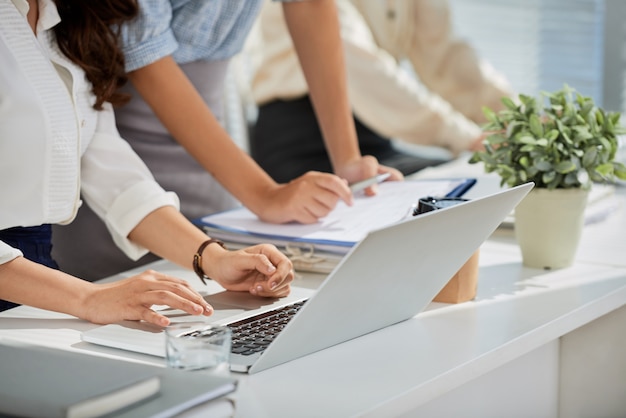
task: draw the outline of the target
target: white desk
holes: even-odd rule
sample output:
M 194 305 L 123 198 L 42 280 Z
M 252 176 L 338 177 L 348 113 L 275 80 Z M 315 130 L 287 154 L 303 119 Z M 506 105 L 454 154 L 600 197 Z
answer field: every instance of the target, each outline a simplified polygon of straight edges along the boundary
M 511 230 L 498 231 L 482 247 L 478 295 L 475 301 L 457 305 L 431 304 L 426 311 L 410 320 L 251 376 L 234 374 L 241 380 L 236 395 L 238 417 L 260 417 L 438 416 L 447 417 L 555 417 L 626 416 L 626 254 L 624 242 L 626 211 L 624 203 L 620 210 L 603 223 L 586 227 L 578 263 L 570 268 L 554 271 L 533 270 L 522 267 L 518 248 L 514 243 Z M 161 364 L 161 359 L 87 344 L 80 341 L 80 332 L 96 326 L 71 317 L 26 307 L 20 307 L 0 314 L 0 336 L 73 350 Z M 323 278 L 318 275 L 308 275 L 296 283 L 314 288 Z M 615 228 L 622 228 L 610 242 L 597 240 Z M 180 270 L 180 276 L 196 281 L 192 273 Z

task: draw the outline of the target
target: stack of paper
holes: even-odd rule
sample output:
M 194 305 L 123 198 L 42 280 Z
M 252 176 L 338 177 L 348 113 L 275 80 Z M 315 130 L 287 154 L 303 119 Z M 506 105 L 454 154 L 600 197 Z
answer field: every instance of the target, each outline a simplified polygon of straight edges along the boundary
M 298 255 L 296 259 L 300 266 L 299 270 L 329 272 L 342 255 L 346 253 L 369 232 L 403 220 L 410 217 L 420 198 L 430 196 L 443 197 L 457 197 L 462 195 L 475 183 L 475 179 L 461 179 L 444 179 L 410 180 L 399 182 L 385 182 L 378 185 L 378 194 L 371 197 L 360 194 L 354 195 L 354 205 L 348 206 L 342 202 L 327 216 L 314 224 L 271 224 L 260 221 L 255 214 L 243 207 L 207 216 L 196 221 L 210 236 L 231 243 L 250 245 L 261 243 L 272 243 L 289 255 Z M 319 262 L 334 258 L 323 270 Z M 305 267 L 308 256 L 310 268 Z M 315 260 L 315 256 L 322 257 Z

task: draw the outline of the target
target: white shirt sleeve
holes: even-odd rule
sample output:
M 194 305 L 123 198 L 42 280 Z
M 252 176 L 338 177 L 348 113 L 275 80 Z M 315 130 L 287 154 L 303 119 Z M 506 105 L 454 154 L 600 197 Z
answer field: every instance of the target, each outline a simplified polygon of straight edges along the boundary
M 340 18 L 348 78 L 348 88 L 354 113 L 373 130 L 384 136 L 422 145 L 434 145 L 444 147 L 455 153 L 466 150 L 472 142 L 480 136 L 481 131 L 479 127 L 456 110 L 438 95 L 430 91 L 417 81 L 414 76 L 401 66 L 395 57 L 378 45 L 367 23 L 360 14 L 349 1 L 339 1 Z
M 20 256 L 23 256 L 23 253 L 19 250 L 7 244 L 0 240 L 0 265 L 10 261 Z
M 107 103 L 104 110 L 98 112 L 98 120 L 96 132 L 81 160 L 82 196 L 94 212 L 103 219 L 115 242 L 130 258 L 137 259 L 148 251 L 130 241 L 126 238 L 130 232 L 146 215 L 163 206 L 172 206 L 179 208 L 178 196 L 170 192 L 166 193 L 156 182 L 147 167 L 131 148 L 127 142 L 120 137 L 115 126 L 114 114 L 111 105 Z
M 408 60 L 421 82 L 431 92 L 441 97 L 457 112 L 473 122 L 481 123 L 486 121 L 482 111 L 484 105 L 496 110 L 502 108 L 501 97 L 512 96 L 513 92 L 506 78 L 485 61 L 481 59 L 470 44 L 455 35 L 450 14 L 450 3 L 446 0 L 397 0 L 393 2 L 383 2 L 376 0 L 350 0 L 371 31 L 377 44 L 388 52 L 397 60 Z

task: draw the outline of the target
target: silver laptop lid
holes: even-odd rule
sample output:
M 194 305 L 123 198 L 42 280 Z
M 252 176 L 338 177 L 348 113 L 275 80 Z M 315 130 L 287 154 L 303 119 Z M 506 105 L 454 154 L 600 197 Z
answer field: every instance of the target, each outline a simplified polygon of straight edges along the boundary
M 488 196 L 417 216 L 371 233 L 347 254 L 315 293 L 248 371 L 254 373 L 368 333 L 410 318 L 424 309 L 457 271 L 533 187 L 532 182 Z

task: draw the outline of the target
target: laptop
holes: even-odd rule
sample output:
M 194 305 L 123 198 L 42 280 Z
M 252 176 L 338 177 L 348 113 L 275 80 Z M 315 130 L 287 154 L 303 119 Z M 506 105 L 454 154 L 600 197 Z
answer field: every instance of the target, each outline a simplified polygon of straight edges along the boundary
M 452 206 L 422 214 L 371 232 L 350 250 L 316 290 L 302 293 L 303 289 L 294 287 L 291 296 L 264 306 L 249 306 L 231 316 L 216 318 L 214 322 L 228 325 L 236 331 L 242 327 L 246 329 L 248 342 L 252 327 L 262 328 L 268 342 L 259 350 L 251 343 L 231 355 L 231 371 L 255 373 L 378 330 L 413 317 L 425 308 L 458 270 L 532 188 L 532 182 L 522 185 Z M 83 332 L 82 339 L 87 342 L 160 356 L 165 356 L 164 338 L 161 329 L 143 323 L 129 322 L 107 325 Z M 267 327 L 259 324 L 265 318 L 277 325 L 281 332 L 267 338 Z M 222 298 L 235 297 L 237 292 L 222 292 Z M 241 292 L 248 304 L 252 296 Z M 234 305 L 233 301 L 223 301 L 224 306 Z M 237 347 L 234 336 L 233 351 Z

